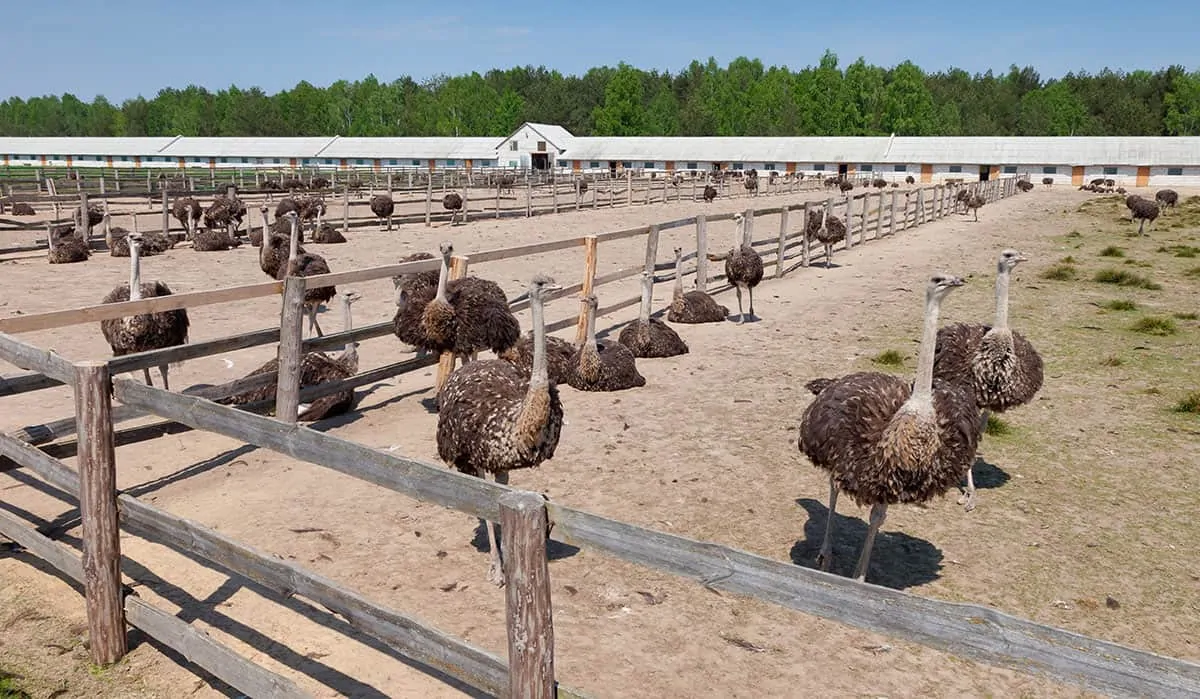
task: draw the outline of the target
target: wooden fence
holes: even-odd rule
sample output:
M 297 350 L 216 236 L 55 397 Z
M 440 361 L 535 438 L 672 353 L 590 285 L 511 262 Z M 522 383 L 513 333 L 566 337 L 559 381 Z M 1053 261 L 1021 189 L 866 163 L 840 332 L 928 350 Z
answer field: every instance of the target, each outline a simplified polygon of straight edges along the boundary
M 120 587 L 118 527 L 253 581 L 283 596 L 296 595 L 335 613 L 394 652 L 486 692 L 511 697 L 579 696 L 557 683 L 554 668 L 554 637 L 545 534 L 549 522 L 553 539 L 690 579 L 711 588 L 729 591 L 983 662 L 1119 695 L 1182 697 L 1200 693 L 1200 666 L 1021 619 L 986 607 L 934 600 L 599 516 L 436 465 L 386 453 L 296 424 L 297 401 L 354 387 L 432 363 L 436 358 L 399 362 L 340 381 L 300 388 L 297 372 L 279 374 L 274 418 L 222 405 L 210 400 L 237 387 L 212 387 L 202 395 L 172 393 L 111 374 L 278 341 L 280 367 L 296 366 L 301 352 L 391 333 L 388 322 L 300 342 L 303 290 L 436 268 L 438 261 L 422 261 L 325 275 L 4 319 L 0 321 L 0 358 L 32 372 L 2 379 L 0 396 L 64 384 L 73 386 L 77 409 L 72 426 L 49 431 L 51 439 L 78 432 L 79 474 L 33 442 L 47 438 L 36 430 L 0 437 L 0 456 L 81 502 L 84 562 L 74 550 L 41 535 L 20 518 L 0 511 L 0 533 L 85 585 L 93 661 L 103 664 L 117 660 L 125 651 L 124 624 L 136 626 L 241 691 L 253 696 L 306 697 L 294 682 L 248 661 L 188 624 L 149 605 Z M 148 415 L 272 450 L 429 502 L 501 523 L 507 577 L 506 616 L 509 644 L 507 661 L 403 613 L 383 607 L 328 579 L 114 490 L 116 424 L 132 415 Z M 17 340 L 9 334 L 283 293 L 282 326 L 181 347 L 92 362 L 73 362 Z M 745 234 L 782 276 L 789 270 L 789 253 L 801 247 L 800 267 L 812 263 L 800 218 L 798 234 L 791 231 L 789 211 L 845 207 L 848 247 L 943 217 L 953 209 L 953 196 L 945 187 L 919 189 L 901 208 L 891 191 L 746 212 Z M 712 291 L 706 265 L 706 222 L 733 217 L 722 214 L 455 257 L 454 274 L 465 274 L 468 261 L 479 263 L 583 246 L 586 252 L 583 279 L 558 293 L 570 294 L 657 269 L 658 232 L 672 228 L 696 226 L 696 286 Z M 596 261 L 601 243 L 640 236 L 647 240 L 646 264 L 596 277 Z M 779 235 L 753 239 L 753 221 L 766 214 L 780 215 Z M 1015 193 L 1012 179 L 981 186 L 989 201 Z M 614 303 L 601 314 L 642 301 L 641 295 Z M 579 316 L 550 323 L 551 329 L 578 326 Z M 526 308 L 529 299 L 517 298 L 513 309 Z

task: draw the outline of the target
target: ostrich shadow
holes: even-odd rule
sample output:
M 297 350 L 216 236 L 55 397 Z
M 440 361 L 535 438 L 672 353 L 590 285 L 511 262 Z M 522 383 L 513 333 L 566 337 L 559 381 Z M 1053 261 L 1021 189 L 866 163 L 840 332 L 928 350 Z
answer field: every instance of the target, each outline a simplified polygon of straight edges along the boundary
M 899 590 L 926 584 L 939 579 L 942 566 L 943 552 L 928 541 L 895 531 L 889 531 L 886 520 L 875 539 L 866 580 L 873 584 Z M 829 572 L 848 577 L 852 576 L 866 536 L 868 525 L 865 519 L 835 513 L 833 538 L 833 560 Z M 816 560 L 824 534 L 828 511 L 825 504 L 810 498 L 798 498 L 795 502 L 807 511 L 808 517 L 804 529 L 805 538 L 796 542 L 790 552 L 791 559 L 796 565 L 817 569 Z M 848 500 L 844 495 L 839 500 Z
M 580 548 L 575 546 L 547 538 L 546 544 L 547 558 L 550 561 L 562 560 L 572 557 L 580 552 Z M 490 552 L 490 546 L 487 539 L 486 528 L 483 522 L 479 521 L 474 531 L 473 537 L 470 543 L 478 552 L 485 553 Z M 494 523 L 497 539 L 501 536 L 502 526 L 498 523 Z
M 972 471 L 975 485 L 977 489 L 991 489 L 998 488 L 1008 483 L 1012 478 L 1009 473 L 992 463 L 987 461 L 982 456 L 978 456 L 972 466 Z M 965 488 L 965 475 L 959 489 Z

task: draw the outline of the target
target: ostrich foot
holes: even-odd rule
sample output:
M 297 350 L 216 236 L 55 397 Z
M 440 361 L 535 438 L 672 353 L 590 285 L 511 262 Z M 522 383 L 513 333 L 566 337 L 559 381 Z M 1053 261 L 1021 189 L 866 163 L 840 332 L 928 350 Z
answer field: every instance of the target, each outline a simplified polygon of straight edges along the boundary
M 832 551 L 821 550 L 816 557 L 815 562 L 819 569 L 825 572 L 829 571 L 831 567 L 833 558 Z
M 499 560 L 493 560 L 490 565 L 487 577 L 487 581 L 499 587 L 504 587 L 506 583 L 501 564 Z
M 962 494 L 958 500 L 958 504 L 963 505 L 966 512 L 970 512 L 975 508 L 976 494 L 976 488 L 973 479 L 973 467 L 967 471 L 967 484 Z

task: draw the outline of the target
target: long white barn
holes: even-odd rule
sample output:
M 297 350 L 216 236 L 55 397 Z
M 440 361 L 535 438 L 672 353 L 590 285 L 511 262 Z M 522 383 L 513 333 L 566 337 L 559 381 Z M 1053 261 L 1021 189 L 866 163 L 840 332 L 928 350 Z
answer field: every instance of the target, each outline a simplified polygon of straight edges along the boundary
M 1057 184 L 1079 184 L 1104 176 L 1132 186 L 1200 185 L 1200 137 L 577 137 L 557 125 L 525 123 L 506 137 L 367 138 L 338 136 L 281 138 L 193 137 L 93 138 L 85 137 L 0 137 L 0 157 L 4 166 L 65 167 L 168 168 L 477 169 L 493 167 L 580 172 L 643 170 L 664 172 L 755 169 L 761 172 L 868 175 L 896 181 L 910 176 L 923 183 L 953 178 L 988 179 L 1004 174 L 1028 174 L 1036 182 L 1052 176 Z

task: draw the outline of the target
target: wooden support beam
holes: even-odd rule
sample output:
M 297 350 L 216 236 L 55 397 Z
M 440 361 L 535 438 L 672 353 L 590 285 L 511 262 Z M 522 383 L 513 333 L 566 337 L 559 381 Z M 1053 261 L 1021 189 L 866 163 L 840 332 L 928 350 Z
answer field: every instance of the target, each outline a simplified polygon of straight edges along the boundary
M 298 418 L 301 363 L 303 354 L 302 344 L 305 315 L 303 306 L 306 289 L 306 281 L 304 277 L 290 276 L 286 278 L 282 306 L 278 353 L 278 381 L 276 391 L 276 418 L 284 422 L 295 424 Z
M 811 258 L 811 238 L 808 233 L 808 222 L 813 202 L 805 201 L 803 211 L 802 234 L 801 267 L 809 267 Z
M 531 492 L 512 492 L 504 495 L 499 499 L 505 590 L 509 672 L 509 696 L 513 699 L 552 699 L 556 696 L 554 666 L 554 632 L 552 615 L 551 592 L 546 550 L 547 526 L 546 502 L 541 495 Z
M 775 278 L 782 278 L 784 274 L 784 267 L 786 248 L 786 243 L 789 225 L 789 210 L 785 207 L 780 213 L 780 220 L 776 263 Z
M 119 529 L 116 502 L 115 456 L 111 412 L 111 385 L 107 364 L 103 362 L 83 362 L 75 365 L 75 396 L 79 438 L 80 506 L 83 535 L 83 566 L 91 660 L 97 665 L 107 666 L 121 659 L 127 652 L 121 585 Z
M 707 268 L 707 217 L 703 214 L 695 216 L 696 236 L 696 269 L 695 288 L 706 292 L 708 279 Z M 693 190 L 695 181 L 693 180 Z
M 659 229 L 657 225 L 651 225 L 649 233 L 647 237 L 643 270 L 641 296 L 641 306 L 639 312 L 639 318 L 648 316 L 652 313 L 654 274 L 657 261 L 657 254 L 659 242 Z
M 584 238 L 585 256 L 585 268 L 580 291 L 581 296 L 586 296 L 593 293 L 596 279 L 595 277 L 598 263 L 598 243 L 596 235 L 591 235 Z M 581 310 L 577 322 L 575 342 L 577 346 L 582 345 L 586 337 L 586 314 Z
M 443 351 L 439 358 L 435 386 L 435 395 L 439 395 L 446 381 L 453 371 L 457 357 L 453 351 Z M 455 255 L 451 259 L 451 264 L 449 274 L 449 280 L 456 280 L 466 276 L 468 265 L 468 257 Z
M 25 343 L 7 334 L 0 332 L 0 359 L 8 362 L 22 369 L 39 372 L 50 378 L 63 383 L 71 384 L 75 376 L 75 370 L 71 363 L 55 353 L 46 351 Z

